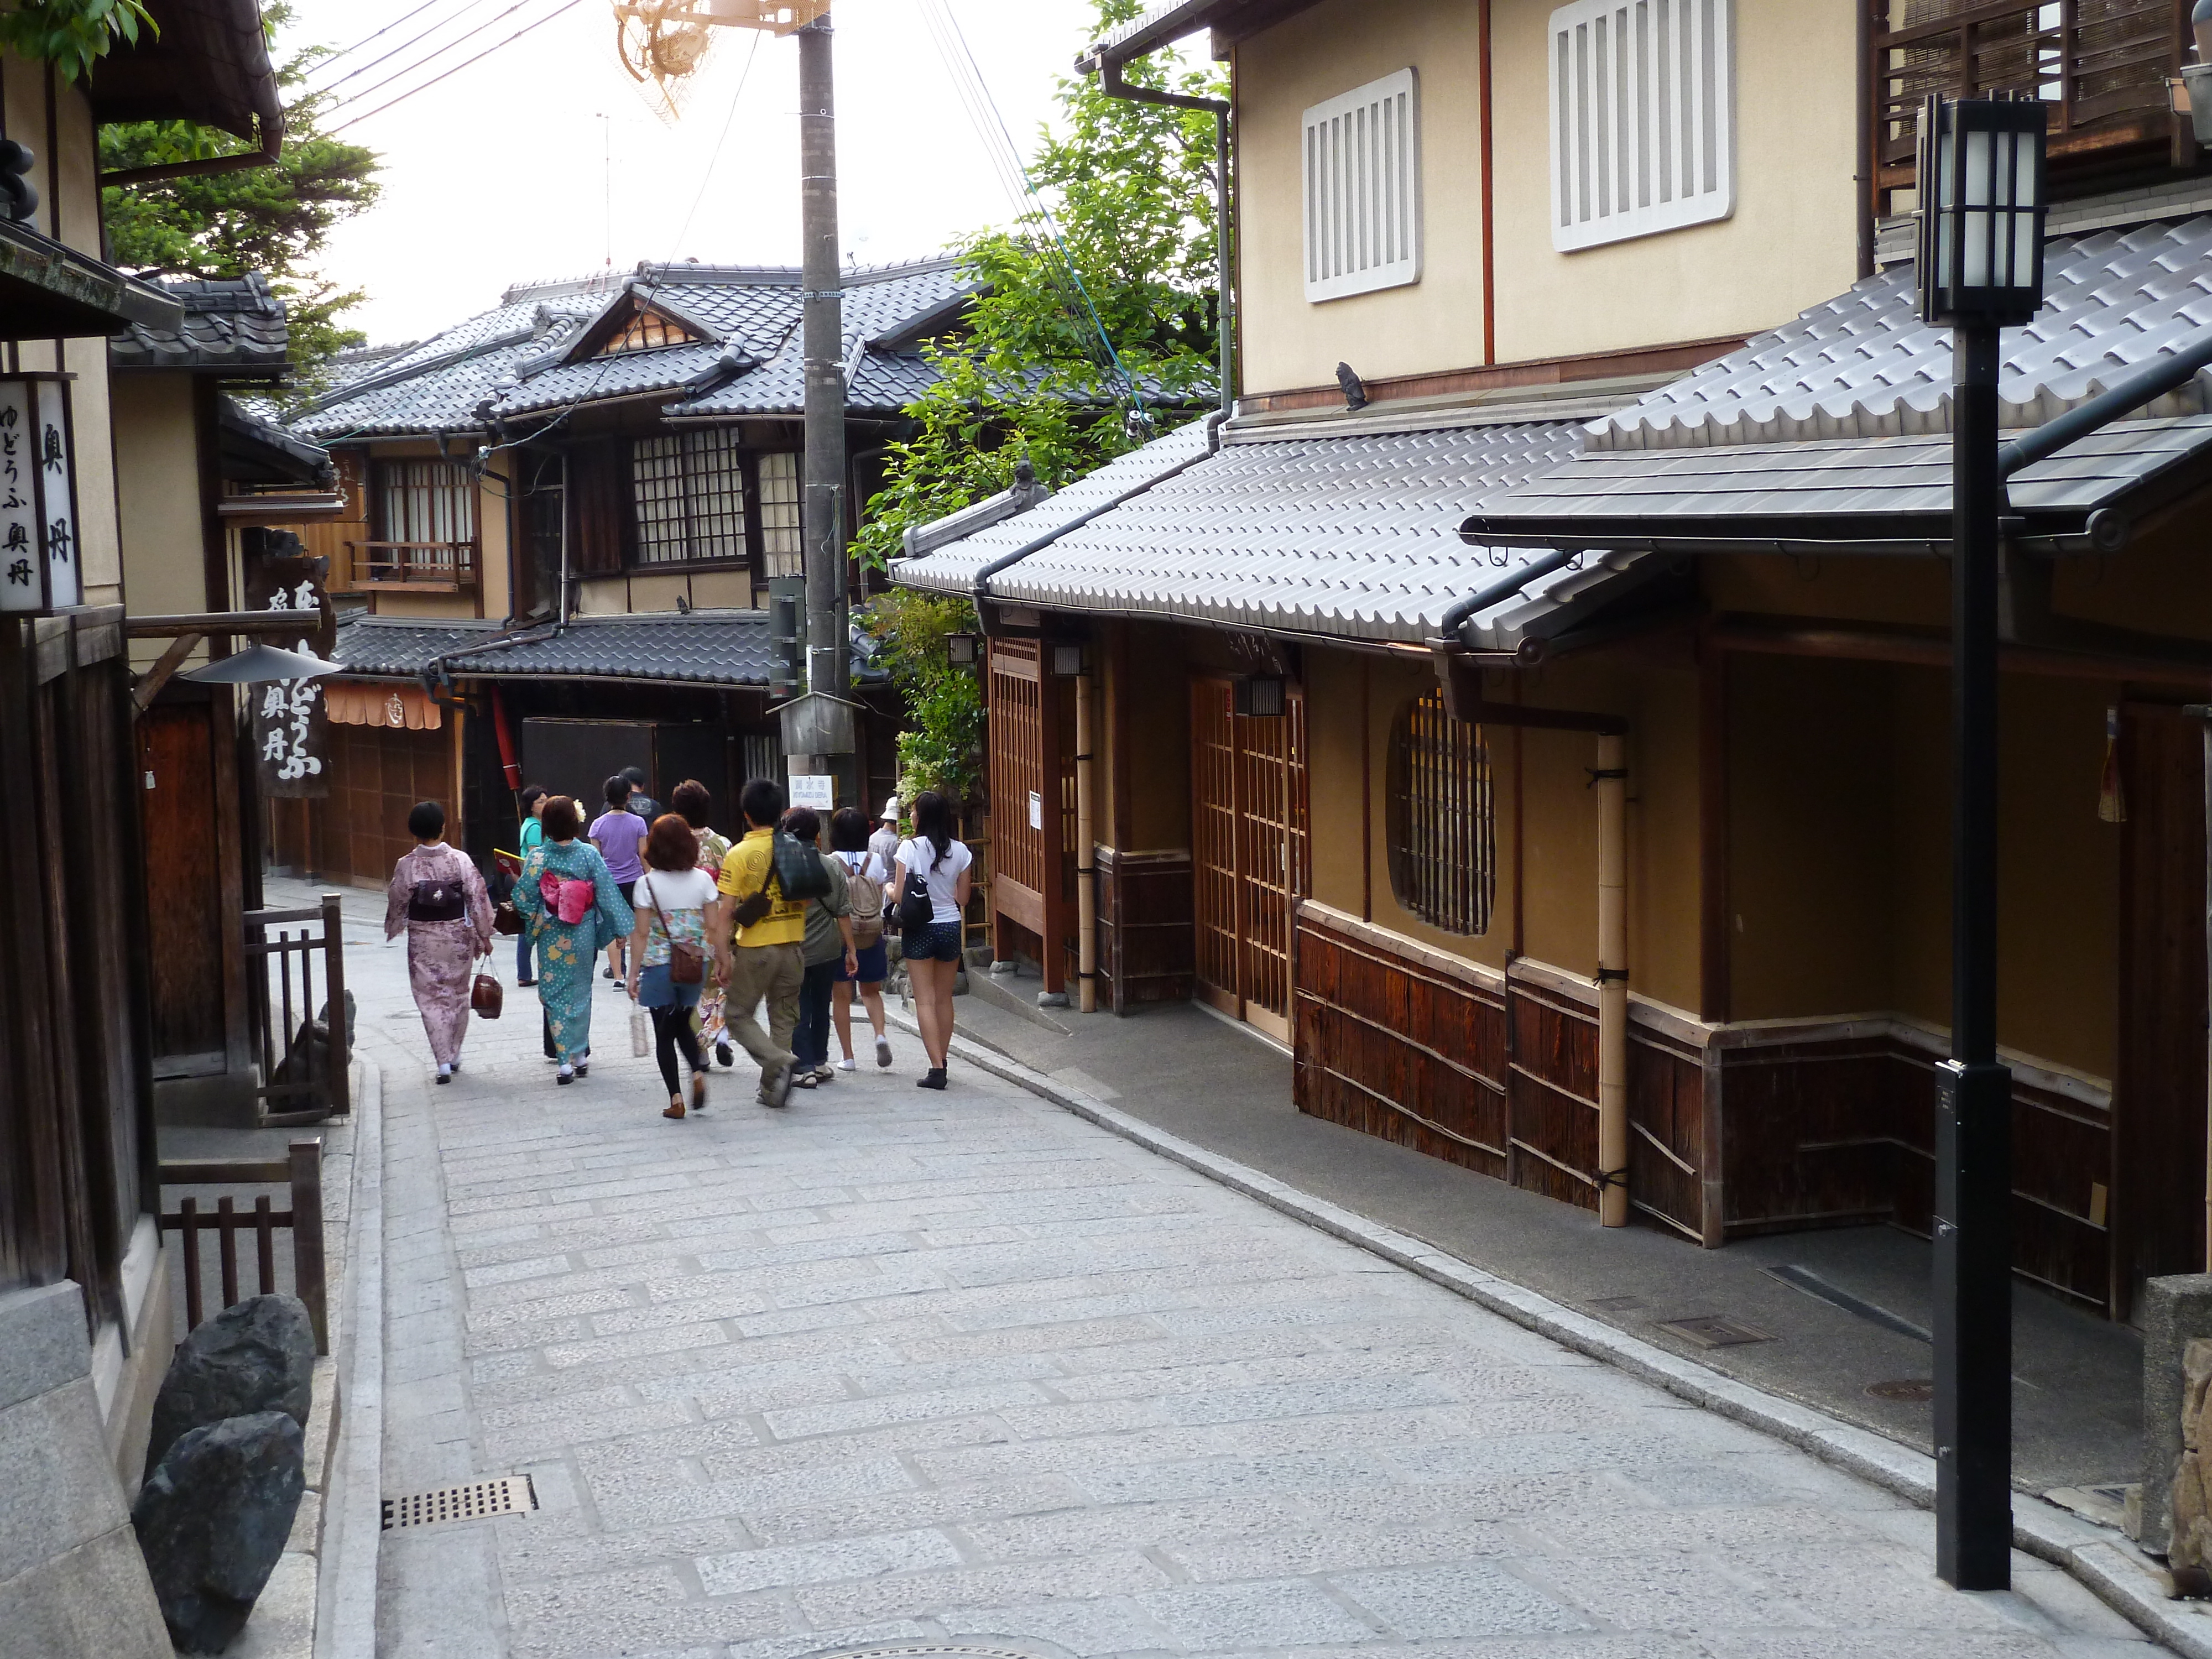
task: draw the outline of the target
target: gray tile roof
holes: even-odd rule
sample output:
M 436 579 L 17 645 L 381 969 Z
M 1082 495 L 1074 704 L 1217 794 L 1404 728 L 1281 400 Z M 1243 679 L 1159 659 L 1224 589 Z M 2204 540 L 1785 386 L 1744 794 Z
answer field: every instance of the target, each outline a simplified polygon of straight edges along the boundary
M 684 264 L 642 267 L 627 277 L 518 286 L 496 307 L 428 339 L 364 362 L 290 424 L 299 434 L 320 441 L 482 430 L 486 416 L 520 422 L 580 402 L 663 397 L 662 413 L 681 418 L 799 414 L 804 408 L 805 377 L 799 326 L 803 301 L 801 272 L 789 268 L 718 267 Z M 967 289 L 954 259 L 844 272 L 844 354 L 849 377 L 848 408 L 889 411 L 902 408 L 933 384 L 934 374 L 899 330 L 952 301 Z M 635 293 L 691 327 L 704 342 L 564 362 L 580 335 Z M 738 353 L 738 373 L 725 368 L 699 393 L 691 383 L 724 363 L 726 350 Z
M 110 364 L 115 369 L 218 370 L 263 380 L 280 375 L 288 369 L 289 337 L 286 307 L 256 272 L 238 279 L 159 280 L 154 285 L 181 304 L 184 314 L 175 326 L 164 328 L 137 324 L 109 338 Z
M 441 654 L 452 676 L 503 678 L 589 678 L 758 688 L 768 685 L 773 658 L 767 611 L 699 609 L 695 611 L 574 617 L 562 629 L 549 625 L 514 634 L 496 622 L 358 617 L 340 624 L 333 659 L 357 674 L 384 678 L 419 678 Z M 886 676 L 857 647 L 851 666 L 856 683 L 879 684 Z
M 1578 451 L 1582 435 L 1572 422 L 1477 426 L 1442 416 L 1425 429 L 1302 435 L 1295 428 L 1231 432 L 1218 453 L 1206 457 L 1188 428 L 1114 463 L 1038 507 L 925 557 L 894 566 L 897 581 L 964 592 L 987 562 L 1064 526 L 1115 495 L 1158 479 L 1129 501 L 1059 538 L 992 579 L 991 593 L 1003 601 L 1095 613 L 1154 616 L 1285 631 L 1410 642 L 1426 641 L 1452 605 L 1533 559 L 1527 554 L 1468 546 L 1457 532 L 1469 508 L 1485 495 L 1548 471 Z M 1631 555 L 1558 573 L 1497 599 L 1475 620 L 1474 636 L 1499 649 L 1561 630 L 1596 600 L 1656 573 L 1659 562 Z
M 769 614 L 752 611 L 696 611 L 690 613 L 576 617 L 563 629 L 532 629 L 516 644 L 492 646 L 507 631 L 495 623 L 361 617 L 345 623 L 338 629 L 334 659 L 365 675 L 415 677 L 427 671 L 432 659 L 445 653 L 447 669 L 455 677 L 610 678 L 728 686 L 766 686 L 771 662 Z
M 1948 432 L 1952 366 L 1949 331 L 1924 326 L 1916 315 L 1911 265 L 1862 280 L 1847 292 L 1661 389 L 1592 427 L 1592 448 L 1631 449 Z M 2004 332 L 2001 391 L 2006 426 L 2034 426 L 2095 394 L 2127 370 L 2212 328 L 2212 216 L 2051 240 L 2046 245 L 2046 304 L 2033 324 Z M 2151 410 L 2152 414 L 2191 414 L 2207 408 L 2205 376 Z
M 1650 451 L 1593 451 L 1480 504 L 1464 527 L 1474 539 L 1514 538 L 1545 546 L 1670 549 L 1682 551 L 1829 547 L 1849 542 L 1868 551 L 1935 550 L 1950 534 L 1952 442 L 1944 434 Z M 2055 550 L 2087 550 L 2090 514 L 2107 511 L 2107 534 L 2212 474 L 2212 415 L 2130 421 L 2106 428 L 2013 476 L 2008 491 L 2011 510 L 2026 520 L 2021 539 Z

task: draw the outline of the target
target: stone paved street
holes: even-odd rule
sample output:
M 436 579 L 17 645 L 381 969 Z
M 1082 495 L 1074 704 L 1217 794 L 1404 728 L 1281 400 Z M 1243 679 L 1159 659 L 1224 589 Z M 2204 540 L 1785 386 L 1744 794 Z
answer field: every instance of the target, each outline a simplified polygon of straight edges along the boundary
M 945 1096 L 914 1090 L 915 1053 L 767 1113 L 733 1076 L 703 1120 L 664 1122 L 650 1063 L 628 1058 L 626 1004 L 602 997 L 592 1077 L 562 1091 L 538 1057 L 535 1000 L 511 989 L 507 1019 L 478 1031 L 453 1086 L 430 1088 L 398 956 L 362 941 L 353 958 L 369 1052 L 385 1073 L 387 1492 L 515 1471 L 533 1477 L 539 1513 L 385 1535 L 381 1652 L 556 1659 L 668 1654 L 777 1659 L 869 1643 L 992 1636 L 1041 1653 L 1513 1656 L 1513 1659 L 2147 1658 L 2157 1650 L 2067 1577 L 2019 1555 L 2013 1595 L 1960 1596 L 1932 1578 L 1930 1516 L 1789 1448 L 1587 1359 L 1000 1082 L 958 1069 Z

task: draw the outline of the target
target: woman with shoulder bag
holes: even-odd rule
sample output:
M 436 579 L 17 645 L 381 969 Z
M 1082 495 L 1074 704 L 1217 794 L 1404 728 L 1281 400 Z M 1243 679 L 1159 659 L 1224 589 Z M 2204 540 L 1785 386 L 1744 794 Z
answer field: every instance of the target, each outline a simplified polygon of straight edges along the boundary
M 715 881 L 698 867 L 698 836 L 683 816 L 673 812 L 659 816 L 652 824 L 644 851 L 645 871 L 633 887 L 635 922 L 629 952 L 628 993 L 652 1018 L 656 1059 L 670 1097 L 663 1116 L 681 1121 L 687 1112 L 678 1085 L 677 1054 L 680 1050 L 691 1075 L 690 1110 L 702 1111 L 707 1107 L 707 1065 L 692 1025 L 692 1011 L 699 1003 L 707 977 L 708 915 L 717 897 Z
M 916 1086 L 935 1090 L 945 1089 L 949 1044 L 953 1025 L 953 991 L 963 951 L 965 910 L 970 895 L 972 854 L 954 835 L 951 801 L 936 791 L 925 791 L 913 803 L 913 835 L 897 848 L 892 890 L 898 894 L 902 953 L 913 986 L 916 1015 L 930 1068 Z
M 546 840 L 527 854 L 514 894 L 515 906 L 529 925 L 538 951 L 538 990 L 544 1010 L 547 1056 L 561 1062 L 556 1082 L 564 1086 L 587 1074 L 591 1054 L 592 967 L 599 952 L 632 933 L 635 918 L 598 849 L 580 837 L 583 822 L 574 799 L 562 795 L 545 804 L 541 817 Z
M 474 963 L 490 951 L 493 931 L 492 905 L 482 875 L 467 858 L 444 842 L 445 811 L 438 803 L 424 800 L 410 811 L 407 828 L 419 844 L 397 861 L 389 888 L 385 936 L 393 939 L 403 928 L 408 933 L 410 980 L 437 1066 L 436 1083 L 446 1085 L 459 1068 L 471 1010 Z
M 851 1012 L 856 989 L 866 1008 L 873 1031 L 878 1066 L 888 1069 L 892 1062 L 882 988 L 888 975 L 888 927 L 892 873 L 891 860 L 871 848 L 870 824 L 858 808 L 846 807 L 834 813 L 831 822 L 831 843 L 835 858 L 846 868 L 856 967 L 850 975 L 841 970 L 833 988 L 833 1018 L 842 1054 L 837 1070 L 854 1071 Z

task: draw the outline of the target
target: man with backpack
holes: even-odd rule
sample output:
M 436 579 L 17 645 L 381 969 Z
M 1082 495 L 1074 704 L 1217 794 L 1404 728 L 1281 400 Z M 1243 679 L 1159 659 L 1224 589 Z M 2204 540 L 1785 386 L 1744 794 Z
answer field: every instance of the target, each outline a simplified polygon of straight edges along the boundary
M 718 885 L 720 896 L 712 929 L 726 994 L 726 1031 L 762 1066 L 761 1103 L 777 1108 L 787 1106 L 795 1077 L 792 1048 L 805 973 L 803 945 L 808 900 L 828 892 L 830 880 L 818 853 L 776 831 L 786 805 L 783 789 L 769 779 L 753 779 L 740 792 L 739 808 L 745 832 L 724 859 Z M 755 1013 L 764 1001 L 768 1009 L 765 1031 Z

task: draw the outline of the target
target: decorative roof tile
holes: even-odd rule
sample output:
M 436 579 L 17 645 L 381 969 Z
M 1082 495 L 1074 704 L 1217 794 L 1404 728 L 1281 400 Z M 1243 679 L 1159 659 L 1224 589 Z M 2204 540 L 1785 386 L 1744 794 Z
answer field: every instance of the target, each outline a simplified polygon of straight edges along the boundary
M 285 302 L 270 294 L 261 275 L 251 273 L 240 279 L 157 280 L 153 285 L 183 305 L 183 315 L 176 326 L 164 329 L 137 323 L 110 338 L 110 364 L 116 369 L 217 370 L 265 381 L 288 370 L 289 336 Z

